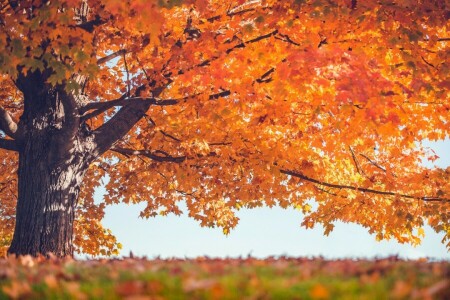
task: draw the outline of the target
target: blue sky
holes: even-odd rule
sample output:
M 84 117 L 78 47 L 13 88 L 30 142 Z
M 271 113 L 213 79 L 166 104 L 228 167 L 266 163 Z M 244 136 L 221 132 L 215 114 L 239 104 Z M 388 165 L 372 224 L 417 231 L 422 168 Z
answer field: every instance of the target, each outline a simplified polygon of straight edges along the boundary
M 417 247 L 405 244 L 400 244 L 393 240 L 377 242 L 374 235 L 370 235 L 367 230 L 358 225 L 352 224 L 336 223 L 336 228 L 327 236 L 323 236 L 323 228 L 306 229 L 300 226 L 302 219 L 302 214 L 292 209 L 285 210 L 280 208 L 262 208 L 239 211 L 240 223 L 228 236 L 223 235 L 221 229 L 201 228 L 196 221 L 189 218 L 185 215 L 179 217 L 173 216 L 144 219 L 138 218 L 139 212 L 145 205 L 122 205 L 108 206 L 103 224 L 111 229 L 123 246 L 122 255 L 127 255 L 132 251 L 136 256 L 158 257 L 167 258 L 171 257 L 190 258 L 199 256 L 220 257 L 235 257 L 251 255 L 257 257 L 277 256 L 281 255 L 294 256 L 322 256 L 329 258 L 367 257 L 372 258 L 378 256 L 398 255 L 404 258 L 414 259 L 422 257 L 427 257 L 450 260 L 450 254 L 441 242 L 442 234 L 438 235 L 430 228 L 426 227 L 426 235 L 421 245 Z M 450 166 L 450 139 L 444 142 L 428 143 L 441 158 L 435 163 L 442 167 Z M 100 201 L 102 196 L 100 189 L 95 197 Z

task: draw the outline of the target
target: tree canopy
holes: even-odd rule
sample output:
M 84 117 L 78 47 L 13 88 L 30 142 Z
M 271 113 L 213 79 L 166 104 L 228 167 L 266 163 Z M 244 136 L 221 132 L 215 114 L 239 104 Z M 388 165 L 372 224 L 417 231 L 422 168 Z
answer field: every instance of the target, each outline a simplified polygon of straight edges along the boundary
M 0 3 L 0 218 L 0 247 L 6 250 L 13 235 L 17 194 L 17 160 L 15 140 L 19 119 L 25 118 L 23 90 L 34 88 L 21 78 L 40 74 L 49 86 L 58 87 L 67 94 L 82 95 L 83 102 L 74 110 L 87 137 L 97 141 L 111 139 L 110 143 L 97 142 L 99 157 L 92 162 L 81 186 L 75 229 L 75 244 L 79 252 L 91 254 L 114 254 L 120 247 L 112 233 L 100 225 L 107 204 L 146 202 L 140 217 L 183 213 L 178 204 L 185 203 L 188 214 L 203 226 L 217 226 L 227 233 L 238 224 L 237 209 L 264 206 L 294 207 L 305 215 L 301 223 L 306 229 L 322 223 L 327 235 L 337 220 L 361 224 L 379 239 L 395 238 L 400 242 L 419 244 L 425 223 L 444 234 L 443 242 L 450 246 L 450 168 L 425 168 L 423 160 L 436 160 L 436 155 L 422 145 L 424 140 L 442 140 L 450 136 L 450 93 L 449 28 L 450 8 L 446 1 L 304 0 L 287 1 L 257 0 L 216 1 L 212 0 L 147 0 L 117 1 L 113 0 L 10 1 Z M 93 193 L 105 181 L 107 194 L 101 202 L 94 200 Z M 132 109 L 145 109 L 143 117 L 130 118 Z M 118 135 L 127 121 L 134 126 L 123 136 Z

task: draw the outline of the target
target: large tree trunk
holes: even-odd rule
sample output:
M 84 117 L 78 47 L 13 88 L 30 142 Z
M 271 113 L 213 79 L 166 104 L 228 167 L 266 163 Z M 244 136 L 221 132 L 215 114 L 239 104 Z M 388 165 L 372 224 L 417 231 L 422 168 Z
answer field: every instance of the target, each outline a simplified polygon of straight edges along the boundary
M 12 254 L 21 255 L 29 254 L 34 255 L 52 253 L 57 256 L 73 255 L 73 227 L 78 196 L 83 178 L 88 167 L 87 152 L 85 138 L 81 133 L 75 97 L 66 93 L 63 89 L 51 88 L 32 78 L 28 77 L 26 82 L 28 86 L 23 86 L 24 96 L 24 112 L 19 123 L 19 133 L 20 137 L 17 141 L 19 156 L 18 181 L 18 198 L 15 229 L 12 242 L 8 252 Z
M 75 211 L 81 183 L 85 172 L 84 168 L 79 165 L 72 164 L 50 167 L 48 163 L 48 153 L 52 152 L 44 141 L 29 144 L 19 153 L 18 188 L 18 198 L 15 231 L 9 253 L 20 255 L 29 254 L 34 255 L 52 253 L 57 256 L 73 255 L 73 226 L 75 215 Z
M 83 123 L 80 112 L 85 104 L 81 93 L 66 92 L 64 86 L 50 87 L 40 72 L 33 72 L 19 77 L 15 83 L 24 95 L 24 110 L 19 122 L 17 131 L 13 133 L 15 141 L 13 149 L 19 152 L 18 185 L 18 198 L 15 229 L 11 246 L 7 253 L 21 255 L 30 254 L 34 256 L 51 253 L 59 257 L 73 255 L 73 227 L 78 196 L 84 176 L 91 162 L 100 156 L 119 140 L 143 117 L 150 106 L 152 101 L 132 101 L 123 105 L 117 113 L 101 126 L 92 131 Z

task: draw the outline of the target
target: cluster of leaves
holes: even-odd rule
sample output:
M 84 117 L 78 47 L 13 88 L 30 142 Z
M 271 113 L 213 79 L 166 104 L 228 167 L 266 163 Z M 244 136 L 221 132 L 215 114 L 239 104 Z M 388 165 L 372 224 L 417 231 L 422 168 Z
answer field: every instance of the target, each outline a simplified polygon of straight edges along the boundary
M 80 1 L 52 1 L 32 10 L 32 16 L 4 7 L 2 11 L 0 38 L 0 71 L 6 75 L 0 82 L 4 87 L 2 106 L 13 102 L 12 115 L 20 116 L 21 101 L 11 80 L 20 72 L 37 69 L 48 73 L 48 83 L 65 83 L 68 89 L 74 88 L 73 73 L 90 78 L 83 91 L 94 103 L 120 99 L 122 95 L 157 98 L 159 105 L 153 105 L 130 133 L 93 164 L 84 182 L 76 228 L 78 249 L 83 252 L 114 254 L 119 248 L 116 240 L 101 224 L 105 206 L 94 202 L 91 196 L 103 177 L 107 177 L 105 204 L 146 202 L 142 217 L 181 213 L 178 203 L 185 200 L 189 214 L 203 226 L 219 226 L 227 233 L 239 223 L 234 211 L 244 207 L 271 206 L 294 207 L 306 214 L 302 224 L 308 229 L 321 222 L 328 233 L 336 220 L 361 224 L 380 239 L 394 238 L 401 242 L 419 244 L 426 222 L 444 235 L 444 241 L 450 248 L 450 168 L 426 169 L 421 162 L 425 157 L 433 161 L 437 157 L 420 146 L 423 139 L 436 140 L 450 136 L 448 7 L 441 1 L 297 1 L 214 1 L 210 0 L 168 1 L 110 1 L 88 0 L 91 15 L 86 24 L 74 25 Z M 15 179 L 13 175 L 0 172 L 1 209 L 9 212 L 0 216 L 2 244 L 10 239 L 15 194 L 1 188 Z M 86 118 L 93 131 L 115 114 L 113 101 L 108 110 L 100 110 Z M 0 149 L 4 169 L 14 170 L 16 157 Z M 102 63 L 114 57 L 115 63 Z
M 21 257 L 17 259 L 11 257 L 0 261 L 0 298 L 25 299 L 125 299 L 182 299 L 186 298 L 201 299 L 342 299 L 414 299 L 443 299 L 450 291 L 450 282 L 448 278 L 450 267 L 448 262 L 402 261 L 394 257 L 378 260 L 343 260 L 331 261 L 320 259 L 269 258 L 264 260 L 249 257 L 244 259 L 219 259 L 199 258 L 191 260 L 155 260 L 135 259 L 80 261 Z

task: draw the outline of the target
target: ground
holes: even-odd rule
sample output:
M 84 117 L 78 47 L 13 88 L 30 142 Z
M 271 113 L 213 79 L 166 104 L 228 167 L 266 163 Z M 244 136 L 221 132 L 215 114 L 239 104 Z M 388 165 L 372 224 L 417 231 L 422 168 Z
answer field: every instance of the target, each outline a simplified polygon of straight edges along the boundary
M 84 260 L 34 258 L 27 256 L 18 259 L 10 257 L 0 260 L 0 299 L 187 299 L 389 299 L 443 299 L 450 294 L 450 265 L 448 261 L 431 262 L 424 260 L 406 261 L 393 257 L 375 260 L 327 260 L 320 258 L 289 258 L 285 257 L 258 259 L 250 257 L 237 259 L 215 259 L 202 257 L 195 259 L 168 259 L 170 260 L 135 258 Z

